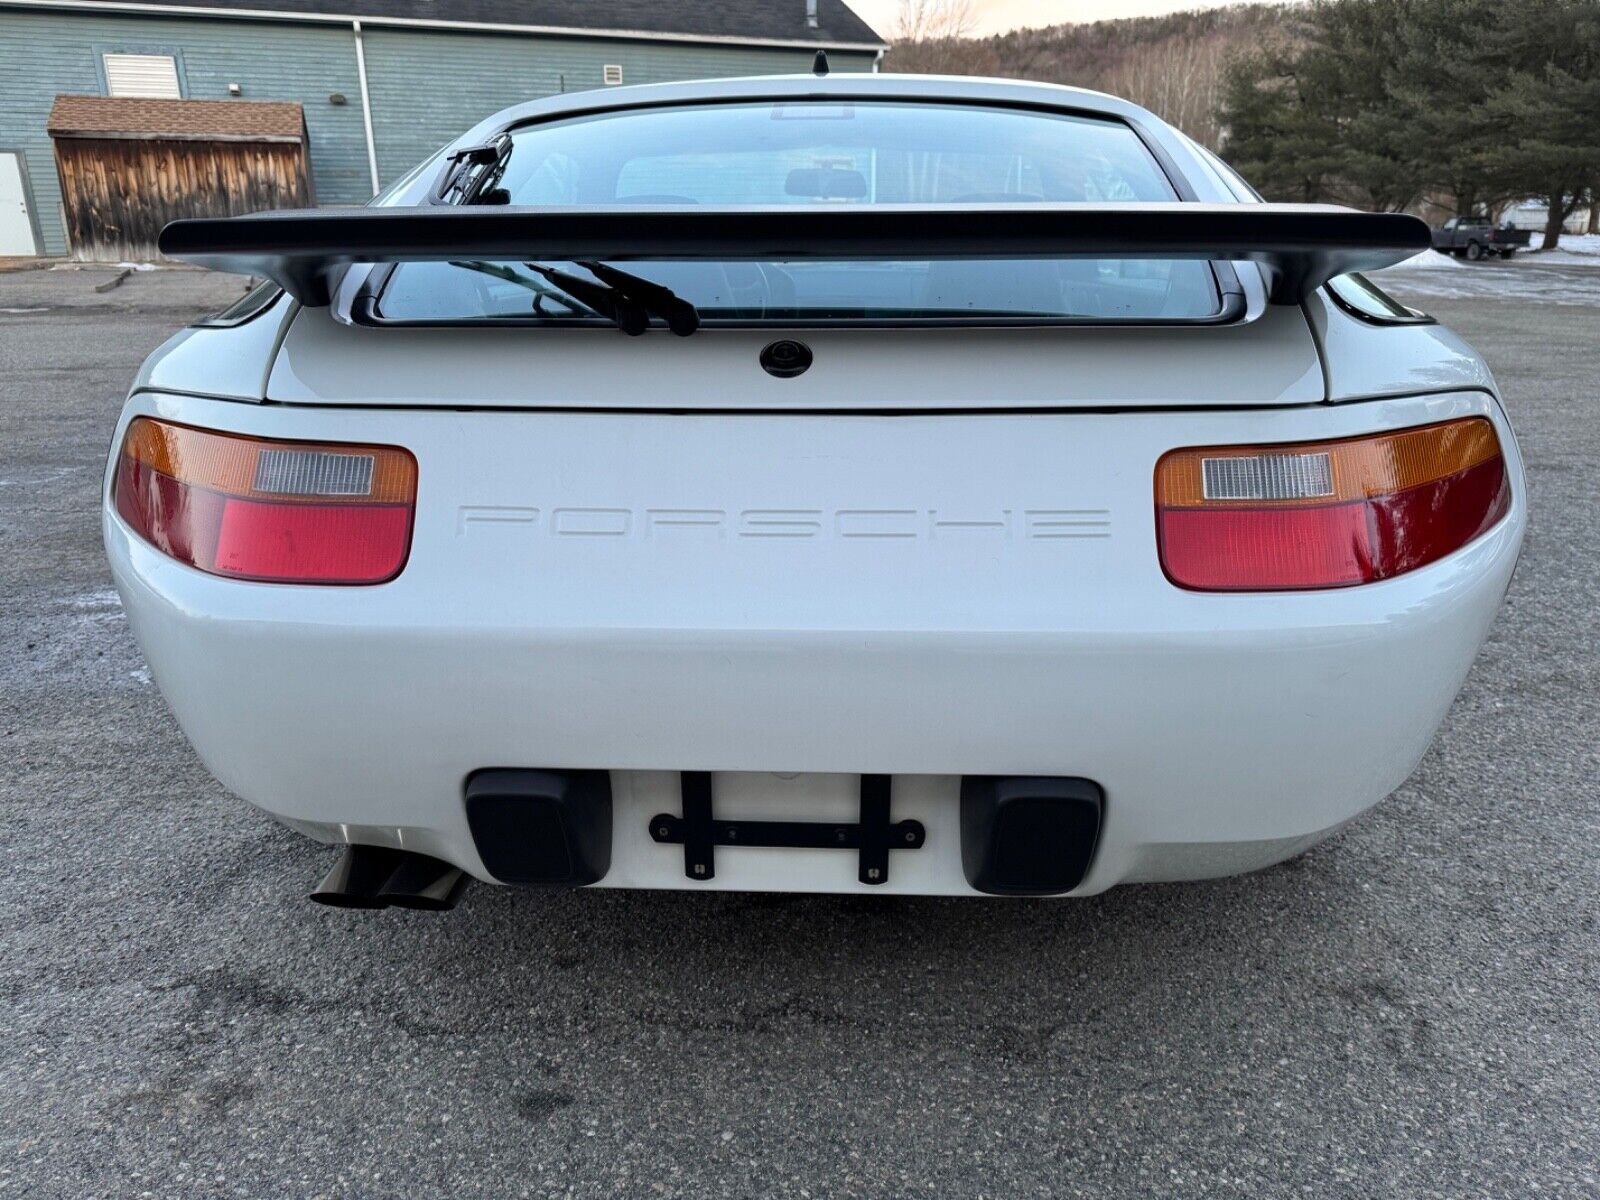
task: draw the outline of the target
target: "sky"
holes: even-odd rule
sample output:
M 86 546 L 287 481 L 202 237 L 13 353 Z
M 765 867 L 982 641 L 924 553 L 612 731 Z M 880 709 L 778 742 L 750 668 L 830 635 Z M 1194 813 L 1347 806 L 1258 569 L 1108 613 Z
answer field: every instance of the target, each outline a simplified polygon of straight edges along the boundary
M 1231 0 L 975 0 L 976 16 L 975 34 L 990 34 L 1022 27 L 1042 27 L 1064 23 L 1158 14 L 1187 9 L 1222 6 Z M 901 0 L 847 0 L 851 7 L 886 38 L 892 36 Z

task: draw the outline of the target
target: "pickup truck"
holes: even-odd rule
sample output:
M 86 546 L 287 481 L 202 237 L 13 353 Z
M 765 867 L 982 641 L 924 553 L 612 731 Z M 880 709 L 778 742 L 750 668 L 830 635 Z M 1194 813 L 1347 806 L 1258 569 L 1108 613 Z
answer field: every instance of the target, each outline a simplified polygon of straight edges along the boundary
M 1503 258 L 1510 258 L 1517 249 L 1527 247 L 1531 239 L 1530 231 L 1517 229 L 1507 225 L 1496 226 L 1488 217 L 1454 217 L 1432 231 L 1432 245 L 1435 250 L 1476 261 L 1490 254 L 1497 254 Z

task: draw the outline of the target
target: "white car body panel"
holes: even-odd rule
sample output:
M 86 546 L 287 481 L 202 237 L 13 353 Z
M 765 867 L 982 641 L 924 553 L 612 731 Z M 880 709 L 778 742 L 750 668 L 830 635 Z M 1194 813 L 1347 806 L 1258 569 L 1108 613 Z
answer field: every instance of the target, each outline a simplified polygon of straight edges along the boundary
M 1461 682 L 1510 579 L 1524 524 L 1522 471 L 1497 403 L 1481 392 L 1397 401 L 1247 412 L 904 416 L 434 412 L 251 406 L 151 394 L 135 396 L 127 412 L 257 435 L 396 442 L 415 452 L 424 489 L 409 566 L 393 583 L 371 588 L 286 587 L 218 579 L 164 558 L 107 511 L 106 543 L 129 617 L 165 697 L 212 772 L 236 793 L 321 838 L 405 845 L 482 872 L 459 802 L 464 777 L 481 766 L 606 767 L 619 777 L 612 884 L 970 893 L 953 847 L 955 776 L 982 773 L 1086 775 L 1106 788 L 1106 829 L 1084 892 L 1129 879 L 1184 878 L 1264 865 L 1310 843 L 1387 795 L 1414 768 Z M 1332 592 L 1206 596 L 1171 587 L 1157 565 L 1149 471 L 1164 450 L 1191 443 L 1325 438 L 1476 414 L 1495 420 L 1512 474 L 1514 509 L 1492 532 L 1445 560 L 1383 583 Z M 920 815 L 930 830 L 926 849 L 899 855 L 883 889 L 856 883 L 851 855 L 801 851 L 726 853 L 709 884 L 684 879 L 681 848 L 649 844 L 643 832 L 674 771 L 894 774 L 897 816 Z M 836 780 L 817 790 L 818 816 L 843 803 Z M 776 804 L 767 784 L 749 793 L 750 816 Z
M 299 306 L 281 295 L 271 308 L 254 319 L 235 326 L 191 326 L 176 333 L 146 359 L 132 385 L 132 390 L 201 391 L 206 395 L 225 399 L 259 401 L 266 396 L 267 381 L 276 354 Z
M 1307 304 L 1307 313 L 1322 347 L 1327 369 L 1329 401 L 1336 402 L 1461 389 L 1499 393 L 1486 364 L 1457 333 L 1437 323 L 1379 327 L 1348 315 L 1324 292 Z
M 150 358 L 124 408 L 107 471 L 104 536 L 114 578 L 154 679 L 207 767 L 236 794 L 318 840 L 415 849 L 489 879 L 465 820 L 463 782 L 482 767 L 609 770 L 615 833 L 607 886 L 976 895 L 961 865 L 958 794 L 962 775 L 1086 776 L 1105 789 L 1104 823 L 1081 895 L 1129 881 L 1210 877 L 1268 865 L 1310 846 L 1388 795 L 1416 766 L 1461 684 L 1508 587 L 1527 523 L 1526 486 L 1516 445 L 1486 367 L 1458 337 L 1435 325 L 1376 327 L 1317 294 L 1302 307 L 1267 306 L 1261 273 L 1240 262 L 1246 319 L 1230 326 L 1115 328 L 704 330 L 687 340 L 593 329 L 375 328 L 352 324 L 349 306 L 371 269 L 352 266 L 326 310 L 281 302 L 244 326 L 185 330 Z M 1380 583 L 1328 591 L 1202 595 L 1168 583 L 1158 560 L 1152 487 L 1155 462 L 1174 447 L 1302 441 L 1373 433 L 1472 415 L 1494 422 L 1510 479 L 1511 511 L 1454 555 Z M 139 415 L 262 437 L 403 445 L 418 459 L 418 501 L 409 562 L 393 582 L 371 587 L 284 586 L 218 578 L 179 564 L 133 533 L 109 500 L 126 423 Z M 487 119 L 457 144 L 479 143 L 512 121 L 691 99 L 860 95 L 1085 108 L 1138 121 L 1204 201 L 1244 200 L 1188 140 L 1131 104 L 1092 93 L 1007 81 L 813 76 L 623 88 L 539 100 Z M 862 884 L 852 853 L 744 848 L 719 852 L 714 880 L 686 878 L 683 847 L 652 842 L 647 818 L 679 809 L 680 771 L 712 771 L 718 817 L 853 821 L 862 773 L 892 775 L 893 817 L 924 822 L 926 846 L 893 854 L 887 883 Z M 756 364 L 760 346 L 790 335 L 815 348 L 815 367 L 796 379 L 771 379 Z M 412 173 L 377 203 L 418 204 L 437 170 Z

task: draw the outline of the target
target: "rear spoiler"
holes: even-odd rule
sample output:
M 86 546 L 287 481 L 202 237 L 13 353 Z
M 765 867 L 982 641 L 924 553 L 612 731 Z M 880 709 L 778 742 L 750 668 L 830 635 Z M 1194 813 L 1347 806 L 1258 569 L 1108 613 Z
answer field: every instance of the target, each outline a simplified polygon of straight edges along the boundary
M 1338 274 L 1387 267 L 1431 247 L 1430 229 L 1413 215 L 1365 213 L 1336 206 L 1169 202 L 1104 204 L 820 205 L 741 207 L 615 205 L 596 207 L 450 206 L 283 210 L 236 217 L 187 219 L 167 224 L 158 241 L 162 254 L 212 269 L 273 279 L 305 306 L 328 305 L 335 273 L 349 264 L 471 259 L 524 261 L 626 260 L 869 260 L 1110 258 L 1249 260 L 1266 269 L 1273 303 L 1296 304 Z

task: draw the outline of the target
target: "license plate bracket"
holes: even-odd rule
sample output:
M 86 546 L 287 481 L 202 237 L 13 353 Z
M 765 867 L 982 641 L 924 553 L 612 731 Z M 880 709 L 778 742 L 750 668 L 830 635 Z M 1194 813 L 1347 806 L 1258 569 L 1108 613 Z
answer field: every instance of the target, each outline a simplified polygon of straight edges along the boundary
M 686 877 L 701 882 L 714 878 L 716 847 L 756 847 L 855 850 L 858 856 L 858 880 L 865 885 L 881 885 L 889 879 L 890 850 L 921 849 L 927 837 L 922 823 L 913 819 L 891 821 L 891 776 L 870 774 L 861 776 L 859 821 L 855 822 L 730 820 L 713 816 L 712 776 L 710 772 L 681 772 L 682 815 L 658 814 L 650 820 L 650 833 L 656 843 L 684 845 Z

